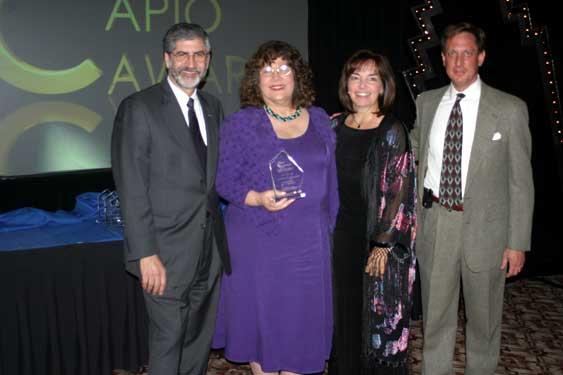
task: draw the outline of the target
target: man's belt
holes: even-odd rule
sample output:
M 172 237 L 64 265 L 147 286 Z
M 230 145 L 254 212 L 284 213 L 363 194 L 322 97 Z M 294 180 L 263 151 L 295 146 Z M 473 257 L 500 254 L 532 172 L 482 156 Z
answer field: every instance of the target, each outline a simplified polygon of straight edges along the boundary
M 442 206 L 444 207 L 451 210 L 456 211 L 462 212 L 463 210 L 463 206 L 462 204 L 460 205 L 453 205 L 450 207 Z M 433 195 L 432 196 L 432 201 L 435 202 L 439 204 L 439 198 Z

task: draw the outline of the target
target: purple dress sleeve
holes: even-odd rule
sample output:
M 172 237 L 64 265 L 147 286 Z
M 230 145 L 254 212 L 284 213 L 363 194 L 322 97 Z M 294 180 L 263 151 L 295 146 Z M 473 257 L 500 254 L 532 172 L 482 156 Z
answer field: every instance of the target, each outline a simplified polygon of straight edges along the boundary
M 323 109 L 316 107 L 312 107 L 309 109 L 311 116 L 311 123 L 316 124 L 319 133 L 327 145 L 329 158 L 328 181 L 328 210 L 330 229 L 332 231 L 334 230 L 339 207 L 339 202 L 337 176 L 335 151 L 336 145 L 336 135 L 331 125 L 331 121 L 328 115 Z
M 334 232 L 339 206 L 338 188 L 337 181 L 337 177 L 335 159 L 335 155 L 334 150 L 331 154 L 331 166 L 329 170 L 329 184 L 328 188 L 329 200 L 329 219 L 331 233 L 333 230 Z
M 249 182 L 245 175 L 244 171 L 249 169 L 244 167 L 248 165 L 247 154 L 244 149 L 247 143 L 245 139 L 247 132 L 240 128 L 244 125 L 241 116 L 231 115 L 226 118 L 221 127 L 219 138 L 219 158 L 217 170 L 216 189 L 221 196 L 232 204 L 243 206 L 247 194 L 251 189 Z

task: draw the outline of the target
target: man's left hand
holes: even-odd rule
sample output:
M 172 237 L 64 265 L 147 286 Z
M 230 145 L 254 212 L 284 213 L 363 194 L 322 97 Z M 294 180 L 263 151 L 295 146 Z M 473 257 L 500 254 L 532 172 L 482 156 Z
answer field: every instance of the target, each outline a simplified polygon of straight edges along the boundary
M 525 252 L 520 250 L 515 250 L 507 248 L 503 254 L 501 266 L 500 268 L 505 271 L 508 265 L 508 269 L 506 277 L 510 277 L 515 276 L 520 273 L 524 265 L 525 261 Z

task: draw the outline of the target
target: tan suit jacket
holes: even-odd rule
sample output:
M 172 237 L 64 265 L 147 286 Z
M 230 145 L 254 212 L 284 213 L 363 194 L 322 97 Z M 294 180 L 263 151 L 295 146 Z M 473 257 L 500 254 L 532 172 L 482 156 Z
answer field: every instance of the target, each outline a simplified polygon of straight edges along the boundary
M 516 97 L 495 89 L 483 83 L 479 105 L 474 141 L 472 146 L 464 196 L 462 250 L 468 267 L 475 272 L 500 267 L 503 251 L 507 248 L 526 251 L 530 249 L 532 217 L 534 198 L 531 163 L 531 140 L 528 124 L 528 114 L 526 104 Z M 417 119 L 411 134 L 413 147 L 418 163 L 418 203 L 422 203 L 423 186 L 427 168 L 429 134 L 438 105 L 448 87 L 423 92 L 416 100 Z M 419 225 L 417 239 L 417 251 L 423 258 L 433 248 L 436 230 L 436 223 L 425 221 L 425 210 L 419 209 Z

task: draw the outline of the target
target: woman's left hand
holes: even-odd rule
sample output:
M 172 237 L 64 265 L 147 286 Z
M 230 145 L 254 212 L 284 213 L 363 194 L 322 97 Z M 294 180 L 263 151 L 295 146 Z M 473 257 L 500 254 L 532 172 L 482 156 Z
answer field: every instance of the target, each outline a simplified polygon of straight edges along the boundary
M 369 257 L 365 268 L 365 272 L 369 274 L 370 276 L 375 277 L 383 277 L 385 271 L 389 249 L 385 248 L 376 247 L 373 248 Z
M 245 199 L 245 203 L 250 206 L 262 206 L 267 210 L 271 212 L 279 211 L 285 209 L 296 200 L 292 198 L 284 198 L 276 197 L 276 193 L 272 190 L 262 191 L 264 192 L 257 192 L 252 190 L 248 192 L 248 193 Z
M 275 191 L 271 190 L 267 190 L 269 191 L 262 192 L 261 202 L 263 207 L 267 210 L 271 212 L 279 211 L 285 209 L 295 201 L 295 199 L 283 198 L 276 197 Z

